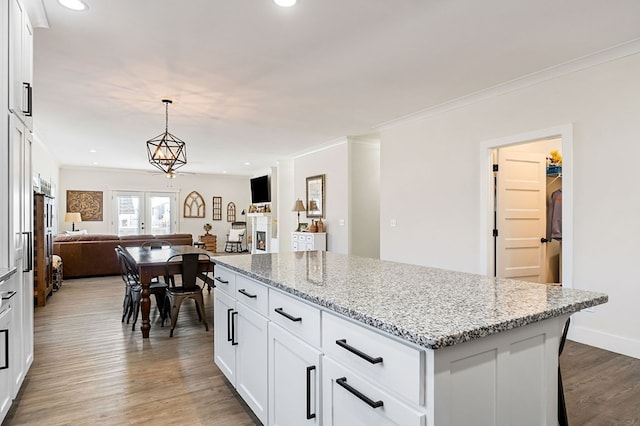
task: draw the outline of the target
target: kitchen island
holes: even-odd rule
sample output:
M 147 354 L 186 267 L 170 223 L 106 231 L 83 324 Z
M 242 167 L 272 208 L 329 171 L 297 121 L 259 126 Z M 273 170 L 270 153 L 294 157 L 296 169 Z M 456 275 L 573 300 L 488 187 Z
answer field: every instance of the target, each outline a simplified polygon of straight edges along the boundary
M 284 424 L 291 406 L 282 402 L 281 377 L 290 375 L 297 358 L 283 349 L 299 343 L 312 354 L 303 373 L 303 384 L 298 391 L 304 398 L 306 424 L 411 424 L 422 425 L 495 424 L 556 424 L 558 346 L 562 327 L 571 313 L 606 302 L 607 295 L 511 280 L 500 280 L 479 275 L 324 252 L 287 253 L 215 257 L 216 332 L 214 339 L 215 361 L 264 424 Z M 243 383 L 243 367 L 247 352 L 269 372 L 259 384 Z M 260 338 L 249 351 L 243 350 L 243 330 L 248 334 L 258 329 Z M 229 359 L 219 359 L 227 342 L 231 342 L 236 370 L 231 371 Z

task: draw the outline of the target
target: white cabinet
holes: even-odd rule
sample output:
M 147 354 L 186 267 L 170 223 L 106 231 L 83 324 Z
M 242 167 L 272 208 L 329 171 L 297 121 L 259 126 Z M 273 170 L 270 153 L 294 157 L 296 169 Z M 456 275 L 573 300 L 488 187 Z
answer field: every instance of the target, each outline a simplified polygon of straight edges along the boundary
M 10 13 L 9 56 L 10 60 L 9 69 L 9 109 L 26 125 L 29 130 L 33 129 L 32 115 L 33 67 L 33 30 L 23 4 L 21 0 L 10 0 Z
M 268 304 L 268 291 L 263 285 L 242 276 L 236 276 L 233 272 L 216 265 L 215 274 L 216 287 L 214 291 L 214 361 L 220 369 L 261 422 L 267 423 L 268 393 L 267 333 L 268 321 L 266 315 Z
M 322 232 L 315 233 L 307 232 L 292 232 L 291 245 L 291 249 L 293 252 L 300 251 L 326 251 L 326 233 Z
M 0 421 L 4 419 L 11 406 L 12 398 L 12 376 L 10 367 L 11 365 L 10 355 L 12 347 L 11 337 L 12 311 L 12 301 L 4 301 L 0 310 Z M 0 291 L 4 291 L 4 286 L 0 285 Z
M 322 353 L 273 322 L 269 323 L 269 426 L 285 426 L 316 425 L 321 424 L 320 417 L 320 365 Z

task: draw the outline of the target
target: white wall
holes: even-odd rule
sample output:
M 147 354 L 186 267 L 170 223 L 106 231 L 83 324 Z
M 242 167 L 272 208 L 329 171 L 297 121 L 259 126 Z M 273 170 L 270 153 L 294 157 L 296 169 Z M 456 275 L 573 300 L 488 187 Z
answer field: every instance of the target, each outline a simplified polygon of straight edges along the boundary
M 348 144 L 346 138 L 335 145 L 322 150 L 301 156 L 294 159 L 294 198 L 288 201 L 292 208 L 297 198 L 304 200 L 306 207 L 306 177 L 325 174 L 325 211 L 324 226 L 327 233 L 327 250 L 347 254 L 349 251 L 349 175 Z M 311 224 L 311 219 L 307 219 L 305 214 L 301 212 L 300 221 Z M 290 234 L 285 236 L 283 231 L 282 237 L 290 241 Z M 290 231 L 296 230 L 293 227 Z
M 209 232 L 217 236 L 218 251 L 223 251 L 227 233 L 231 226 L 227 221 L 226 209 L 228 202 L 234 202 L 236 206 L 236 221 L 246 221 L 246 217 L 240 214 L 243 209 L 247 210 L 250 203 L 250 188 L 249 177 L 241 176 L 213 175 L 202 174 L 192 175 L 180 175 L 173 179 L 167 179 L 164 175 L 140 171 L 121 170 L 98 168 L 93 169 L 79 168 L 60 168 L 57 202 L 59 223 L 59 231 L 69 229 L 69 224 L 63 223 L 66 206 L 66 190 L 103 191 L 103 222 L 82 222 L 80 228 L 85 229 L 90 233 L 113 233 L 111 211 L 111 192 L 120 190 L 153 191 L 178 191 L 179 229 L 175 232 L 190 233 L 196 238 L 204 233 L 203 227 L 206 222 L 214 228 Z M 185 196 L 195 190 L 205 199 L 205 218 L 183 218 L 183 205 Z M 222 221 L 212 221 L 212 196 L 222 196 Z
M 291 252 L 290 232 L 297 229 L 297 215 L 292 209 L 297 198 L 294 192 L 294 165 L 292 159 L 278 161 L 278 165 L 277 194 L 278 194 L 277 203 L 279 207 L 277 217 L 279 252 Z M 301 199 L 305 199 L 303 195 Z
M 640 300 L 640 279 L 634 266 L 640 257 L 637 241 L 640 231 L 640 199 L 637 188 L 640 171 L 637 164 L 640 153 L 640 78 L 640 54 L 631 56 L 562 76 L 453 110 L 381 128 L 381 258 L 471 272 L 481 271 L 486 260 L 480 256 L 480 216 L 485 202 L 479 198 L 480 144 L 485 141 L 571 123 L 573 127 L 573 169 L 574 217 L 573 288 L 606 292 L 609 296 L 609 303 L 595 308 L 595 312 L 574 314 L 570 338 L 640 358 L 640 311 L 637 307 Z M 397 220 L 397 228 L 389 227 L 392 219 Z
M 368 139 L 349 138 L 349 172 L 350 180 L 349 215 L 350 227 L 349 254 L 374 258 L 379 258 L 380 254 L 380 142 L 378 138 Z

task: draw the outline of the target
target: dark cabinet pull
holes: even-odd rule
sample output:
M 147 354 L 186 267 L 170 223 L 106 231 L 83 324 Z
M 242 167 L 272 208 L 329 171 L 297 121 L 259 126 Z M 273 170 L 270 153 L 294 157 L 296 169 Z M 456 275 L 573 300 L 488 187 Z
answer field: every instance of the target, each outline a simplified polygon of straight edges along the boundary
M 31 84 L 27 82 L 23 82 L 23 86 L 26 90 L 27 98 L 27 109 L 22 111 L 25 116 L 31 117 L 32 115 L 32 88 Z
M 284 311 L 283 308 L 275 308 L 274 311 L 279 314 L 294 322 L 301 322 L 303 318 L 299 317 L 294 317 Z
M 0 333 L 4 333 L 5 335 L 5 365 L 1 367 L 0 366 L 0 370 L 7 369 L 9 368 L 9 331 L 10 330 L 6 329 L 4 330 L 0 330 Z
M 383 362 L 383 357 L 373 357 L 357 349 L 352 346 L 348 345 L 346 339 L 339 339 L 341 340 L 336 340 L 336 344 L 341 347 L 358 356 L 372 364 L 375 364 Z
M 375 409 L 383 406 L 383 401 L 379 400 L 380 401 L 374 401 L 359 391 L 348 384 L 345 376 L 340 378 L 336 379 L 336 383 L 361 400 L 371 407 Z
M 257 298 L 257 295 L 255 294 L 251 294 L 245 291 L 247 290 L 244 289 L 239 289 L 238 292 L 244 295 L 249 298 Z
M 224 284 L 228 284 L 229 282 L 230 281 L 226 281 L 219 277 L 214 277 L 215 280 L 219 282 Z
M 238 345 L 238 342 L 234 340 L 235 338 L 235 327 L 234 316 L 238 315 L 238 313 L 239 312 L 235 311 L 231 314 L 231 335 L 232 339 L 231 340 L 233 346 Z
M 314 366 L 308 366 L 306 369 L 306 419 L 312 419 L 316 417 L 316 413 L 311 413 L 311 372 L 317 368 Z
M 232 323 L 231 313 L 233 312 L 233 308 L 229 308 L 227 311 L 227 341 L 232 341 L 233 337 L 232 338 L 231 321 Z
M 8 291 L 0 293 L 2 294 L 1 298 L 4 300 L 8 300 L 12 298 L 16 293 L 16 291 Z
M 23 269 L 23 272 L 30 272 L 33 268 L 33 256 L 32 243 L 33 245 L 32 232 L 30 231 L 24 231 L 26 232 L 22 232 L 22 234 L 27 236 L 27 264 L 26 269 Z

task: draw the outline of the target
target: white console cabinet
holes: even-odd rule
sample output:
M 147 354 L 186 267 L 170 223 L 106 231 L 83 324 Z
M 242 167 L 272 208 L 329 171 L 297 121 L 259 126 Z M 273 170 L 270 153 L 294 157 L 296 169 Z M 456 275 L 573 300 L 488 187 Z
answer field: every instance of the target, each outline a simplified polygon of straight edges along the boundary
M 291 245 L 291 249 L 293 252 L 300 251 L 326 251 L 326 240 L 327 234 L 323 232 L 314 233 L 308 232 L 292 232 Z

